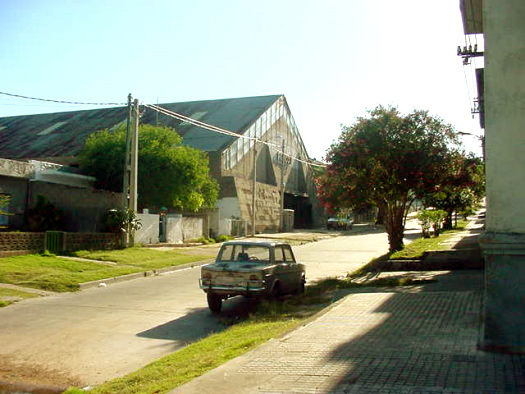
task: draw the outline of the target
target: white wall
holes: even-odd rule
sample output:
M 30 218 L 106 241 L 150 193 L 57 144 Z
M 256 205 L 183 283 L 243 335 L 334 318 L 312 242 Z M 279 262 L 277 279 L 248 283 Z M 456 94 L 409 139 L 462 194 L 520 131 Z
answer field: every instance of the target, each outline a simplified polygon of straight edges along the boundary
M 182 221 L 182 215 L 174 214 L 169 214 L 166 218 L 166 243 L 174 244 L 183 242 Z
M 137 218 L 140 219 L 142 226 L 135 234 L 135 242 L 143 244 L 154 244 L 159 242 L 159 214 L 144 214 L 137 214 Z
M 523 198 L 525 191 L 525 119 L 525 1 L 521 0 L 492 1 L 485 1 L 484 23 L 486 56 L 485 65 L 485 105 L 487 200 L 487 231 L 509 233 L 525 233 L 525 216 L 523 212 Z

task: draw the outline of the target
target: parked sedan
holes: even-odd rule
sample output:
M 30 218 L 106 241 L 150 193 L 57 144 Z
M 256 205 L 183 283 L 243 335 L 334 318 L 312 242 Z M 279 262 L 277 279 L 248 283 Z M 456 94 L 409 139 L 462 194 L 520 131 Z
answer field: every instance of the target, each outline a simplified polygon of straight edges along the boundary
M 215 262 L 201 267 L 200 287 L 207 295 L 208 306 L 213 313 L 219 313 L 222 305 L 222 300 L 238 295 L 251 296 L 270 296 L 275 297 L 285 293 L 299 293 L 304 292 L 305 282 L 305 265 L 296 262 L 291 246 L 287 243 L 273 242 L 233 241 L 224 243 L 219 251 Z
M 353 228 L 353 220 L 345 218 L 329 218 L 327 221 L 327 229 L 340 230 L 349 230 Z

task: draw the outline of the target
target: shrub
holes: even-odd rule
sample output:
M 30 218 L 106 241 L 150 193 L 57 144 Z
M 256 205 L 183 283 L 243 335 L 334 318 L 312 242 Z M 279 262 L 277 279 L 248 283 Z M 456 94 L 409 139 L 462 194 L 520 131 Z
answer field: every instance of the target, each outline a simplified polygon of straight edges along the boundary
M 422 228 L 423 238 L 430 238 L 430 228 L 432 225 L 434 236 L 437 237 L 441 228 L 442 223 L 447 216 L 446 212 L 442 210 L 427 210 L 422 211 L 418 213 L 417 217 L 419 221 Z
M 33 207 L 27 210 L 27 228 L 29 231 L 40 232 L 44 232 L 50 230 L 63 230 L 63 212 L 50 202 L 42 195 L 38 195 L 36 203 Z
M 129 230 L 136 230 L 140 229 L 142 225 L 140 221 L 136 216 L 134 211 L 130 209 L 126 210 L 118 209 L 111 209 L 106 212 L 103 219 L 104 227 L 106 232 L 116 233 L 127 232 L 129 228 Z
M 220 235 L 216 238 L 216 242 L 223 242 L 228 241 L 233 239 L 233 237 L 232 236 L 223 234 L 224 235 Z

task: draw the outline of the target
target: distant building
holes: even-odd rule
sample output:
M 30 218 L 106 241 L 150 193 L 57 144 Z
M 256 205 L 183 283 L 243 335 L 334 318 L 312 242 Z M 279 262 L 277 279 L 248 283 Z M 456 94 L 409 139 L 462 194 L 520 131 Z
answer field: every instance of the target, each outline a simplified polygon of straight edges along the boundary
M 525 0 L 461 0 L 460 4 L 465 34 L 484 34 L 484 47 L 485 69 L 477 70 L 479 103 L 482 114 L 481 122 L 485 130 L 486 186 L 487 203 L 486 230 L 480 241 L 485 258 L 485 288 L 483 349 L 510 352 L 525 352 L 525 218 L 523 206 L 525 190 L 525 85 Z M 466 47 L 466 60 L 475 50 Z
M 147 109 L 141 119 L 142 123 L 163 125 L 174 128 L 183 138 L 183 144 L 205 151 L 209 155 L 211 175 L 217 179 L 220 185 L 218 208 L 212 213 L 209 227 L 216 235 L 221 232 L 221 220 L 235 218 L 243 220 L 251 231 L 254 160 L 255 154 L 257 188 L 255 216 L 256 232 L 279 230 L 281 207 L 281 191 L 284 184 L 284 208 L 294 210 L 295 227 L 304 228 L 319 226 L 322 221 L 323 211 L 317 199 L 309 158 L 284 96 L 280 95 L 161 104 L 159 106 L 187 116 L 246 136 L 258 138 L 270 144 L 254 144 L 253 140 L 216 133 Z M 110 129 L 126 121 L 127 107 L 8 117 L 0 118 L 0 158 L 19 160 L 33 159 L 73 166 L 78 164 L 78 155 L 89 134 L 102 129 Z M 283 147 L 288 155 L 301 160 L 289 160 L 278 153 Z

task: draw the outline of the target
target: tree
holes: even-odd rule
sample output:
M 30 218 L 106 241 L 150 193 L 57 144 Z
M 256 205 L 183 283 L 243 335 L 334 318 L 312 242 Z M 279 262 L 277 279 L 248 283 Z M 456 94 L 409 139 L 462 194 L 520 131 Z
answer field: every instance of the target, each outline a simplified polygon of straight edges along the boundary
M 138 178 L 138 204 L 140 208 L 154 208 L 158 209 L 164 206 L 177 209 L 195 211 L 201 208 L 213 207 L 218 198 L 218 184 L 209 174 L 209 163 L 205 152 L 181 145 L 181 138 L 173 129 L 148 125 L 141 125 L 139 129 Z M 79 156 L 79 166 L 83 171 L 97 178 L 95 186 L 102 189 L 118 192 L 122 191 L 123 170 L 125 154 L 125 126 L 111 130 L 105 129 L 89 136 Z
M 374 204 L 384 213 L 386 230 L 388 235 L 390 251 L 403 249 L 404 220 L 413 199 L 435 190 L 442 182 L 450 156 L 455 151 L 452 147 L 457 141 L 453 128 L 438 118 L 432 117 L 425 111 L 416 111 L 404 116 L 395 108 L 380 106 L 369 112 L 369 117 L 359 117 L 355 124 L 349 127 L 343 125 L 340 139 L 331 146 L 327 154 L 328 168 L 319 181 L 320 200 L 329 211 L 342 207 L 356 207 Z
M 424 196 L 423 201 L 426 206 L 431 206 L 446 212 L 446 216 L 443 226 L 446 229 L 452 229 L 452 220 L 454 212 L 460 213 L 473 211 L 473 207 L 477 204 L 484 194 L 484 167 L 481 159 L 473 155 L 466 156 L 460 152 L 456 152 L 451 157 L 445 179 L 435 192 Z

